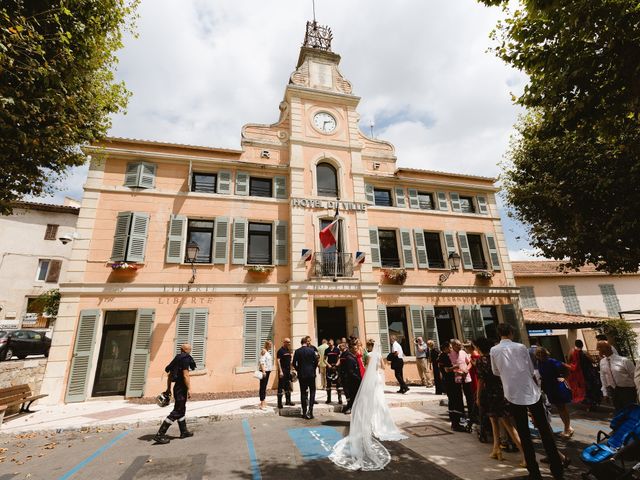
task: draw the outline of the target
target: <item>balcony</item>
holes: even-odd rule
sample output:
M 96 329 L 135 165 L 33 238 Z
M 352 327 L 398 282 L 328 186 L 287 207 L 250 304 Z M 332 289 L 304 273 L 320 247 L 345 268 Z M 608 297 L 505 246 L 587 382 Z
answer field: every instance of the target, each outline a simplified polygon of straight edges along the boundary
M 337 253 L 315 253 L 313 260 L 313 276 L 318 277 L 353 277 L 353 257 L 351 253 Z

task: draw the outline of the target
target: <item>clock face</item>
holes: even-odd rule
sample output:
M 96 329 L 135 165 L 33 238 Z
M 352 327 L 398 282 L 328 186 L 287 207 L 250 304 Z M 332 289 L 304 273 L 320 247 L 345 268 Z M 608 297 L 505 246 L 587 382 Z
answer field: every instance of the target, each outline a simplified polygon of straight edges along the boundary
M 328 113 L 324 112 L 320 112 L 315 114 L 313 118 L 313 123 L 316 128 L 325 133 L 329 133 L 333 132 L 336 128 L 337 124 L 336 120 L 333 116 Z

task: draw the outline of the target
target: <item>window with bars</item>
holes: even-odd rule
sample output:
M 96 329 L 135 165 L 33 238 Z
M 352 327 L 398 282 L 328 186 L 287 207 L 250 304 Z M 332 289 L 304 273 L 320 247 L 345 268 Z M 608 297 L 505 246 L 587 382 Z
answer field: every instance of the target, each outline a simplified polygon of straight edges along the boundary
M 530 286 L 521 286 L 520 289 L 520 299 L 522 308 L 531 308 L 535 309 L 539 308 L 537 302 L 534 291 L 534 287 Z
M 560 285 L 560 290 L 564 305 L 567 313 L 578 314 L 582 314 L 580 304 L 577 295 L 576 291 L 575 286 L 571 285 Z
M 613 284 L 603 284 L 599 285 L 603 298 L 605 306 L 607 310 L 607 315 L 611 317 L 618 317 L 621 310 L 620 304 Z

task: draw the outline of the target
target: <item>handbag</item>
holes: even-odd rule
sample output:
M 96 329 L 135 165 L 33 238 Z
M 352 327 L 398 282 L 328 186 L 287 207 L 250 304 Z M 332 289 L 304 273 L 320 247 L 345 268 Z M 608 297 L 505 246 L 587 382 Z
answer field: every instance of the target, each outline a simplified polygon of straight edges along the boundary
M 254 370 L 253 376 L 259 380 L 262 380 L 264 376 L 264 375 L 261 370 L 256 370 L 255 372 Z

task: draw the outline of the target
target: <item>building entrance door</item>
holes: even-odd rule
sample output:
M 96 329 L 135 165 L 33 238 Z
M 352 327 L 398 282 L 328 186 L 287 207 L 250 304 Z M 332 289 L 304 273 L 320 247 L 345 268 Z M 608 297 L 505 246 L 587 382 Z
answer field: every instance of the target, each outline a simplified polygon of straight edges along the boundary
M 438 344 L 441 345 L 446 343 L 452 339 L 457 338 L 455 326 L 455 319 L 454 312 L 452 307 L 436 307 L 435 310 L 438 338 Z
M 336 340 L 343 337 L 347 337 L 347 320 L 346 307 L 326 307 L 318 306 L 316 309 L 316 313 L 318 340 L 318 344 L 323 339 L 332 339 Z
M 93 396 L 125 395 L 134 330 L 136 319 L 136 311 L 113 311 L 106 313 L 93 390 Z

